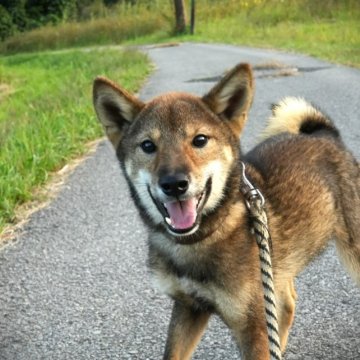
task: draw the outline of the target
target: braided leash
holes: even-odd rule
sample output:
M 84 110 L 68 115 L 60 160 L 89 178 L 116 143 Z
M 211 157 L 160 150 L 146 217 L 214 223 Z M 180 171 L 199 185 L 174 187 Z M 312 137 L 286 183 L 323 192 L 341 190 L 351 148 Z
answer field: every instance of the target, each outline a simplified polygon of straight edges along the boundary
M 250 213 L 252 224 L 252 230 L 255 236 L 259 249 L 259 255 L 260 259 L 262 283 L 263 287 L 265 304 L 265 312 L 269 344 L 270 360 L 281 360 L 281 353 L 277 319 L 276 304 L 273 280 L 271 254 L 270 250 L 271 246 L 271 239 L 268 227 L 267 216 L 265 210 L 264 211 L 265 200 L 262 194 L 247 178 L 245 172 L 245 164 L 241 163 L 243 168 L 242 173 L 242 180 L 243 184 L 242 191 L 245 198 L 246 205 Z

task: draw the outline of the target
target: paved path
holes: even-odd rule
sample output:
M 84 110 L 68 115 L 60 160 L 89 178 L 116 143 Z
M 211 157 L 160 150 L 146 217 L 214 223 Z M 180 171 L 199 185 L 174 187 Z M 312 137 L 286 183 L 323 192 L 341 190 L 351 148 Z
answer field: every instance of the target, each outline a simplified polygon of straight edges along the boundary
M 112 149 L 104 141 L 93 156 L 76 169 L 55 201 L 47 208 L 35 214 L 15 243 L 0 250 L 0 360 L 67 359 L 160 359 L 165 341 L 165 335 L 170 312 L 170 301 L 152 290 L 145 264 L 146 260 L 145 231 L 129 198 L 125 182 L 120 174 Z M 252 146 L 269 113 L 269 105 L 285 95 L 297 95 L 304 96 L 319 105 L 330 114 L 342 132 L 346 142 L 359 158 L 360 152 L 360 86 L 360 71 L 323 62 L 307 57 L 271 51 L 217 45 L 185 44 L 177 47 L 145 48 L 157 68 L 140 95 L 146 99 L 166 90 L 185 90 L 200 94 L 206 91 L 224 71 L 239 62 L 246 61 L 255 65 L 278 62 L 292 69 L 298 69 L 298 76 L 278 76 L 278 70 L 256 70 L 256 99 L 243 140 L 244 151 Z M 360 290 L 356 288 L 339 264 L 331 246 L 320 259 L 312 264 L 297 280 L 298 302 L 296 317 L 285 359 L 312 359 L 343 360 L 360 359 Z M 195 355 L 194 359 L 239 359 L 234 343 L 227 329 L 214 317 Z

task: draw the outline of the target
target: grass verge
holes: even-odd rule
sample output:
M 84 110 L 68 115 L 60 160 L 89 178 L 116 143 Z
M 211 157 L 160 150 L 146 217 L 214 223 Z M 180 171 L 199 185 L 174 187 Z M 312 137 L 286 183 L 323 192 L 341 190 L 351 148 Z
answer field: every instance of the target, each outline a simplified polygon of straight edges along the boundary
M 145 55 L 134 52 L 105 49 L 91 52 L 79 51 L 52 52 L 10 56 L 0 59 L 0 118 L 0 234 L 6 223 L 15 222 L 15 206 L 34 199 L 34 189 L 46 182 L 52 172 L 58 170 L 72 158 L 84 153 L 86 143 L 99 137 L 102 132 L 95 118 L 91 100 L 91 80 L 97 75 L 105 75 L 117 80 L 130 90 L 137 90 L 149 71 L 149 62 Z

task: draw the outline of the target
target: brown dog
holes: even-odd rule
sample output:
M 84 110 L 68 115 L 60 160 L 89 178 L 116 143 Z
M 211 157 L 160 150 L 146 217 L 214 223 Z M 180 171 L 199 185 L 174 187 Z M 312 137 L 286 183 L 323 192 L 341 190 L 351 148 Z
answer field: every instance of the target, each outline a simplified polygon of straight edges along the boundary
M 294 317 L 296 295 L 293 284 L 294 277 L 321 251 L 334 236 L 340 257 L 355 280 L 360 284 L 360 200 L 359 196 L 360 178 L 358 161 L 345 148 L 336 129 L 329 119 L 318 110 L 301 99 L 287 98 L 274 107 L 264 141 L 245 156 L 240 153 L 239 138 L 245 123 L 253 95 L 253 79 L 250 65 L 240 64 L 225 76 L 208 94 L 201 98 L 183 93 L 172 93 L 160 96 L 147 103 L 142 102 L 109 80 L 99 77 L 94 82 L 94 104 L 98 117 L 115 149 L 133 197 L 141 216 L 149 228 L 149 265 L 156 286 L 175 300 L 165 352 L 164 359 L 189 359 L 205 328 L 211 314 L 218 314 L 234 334 L 244 359 L 269 359 L 267 334 L 257 245 L 250 231 L 248 214 L 241 190 L 241 160 L 246 163 L 247 175 L 260 189 L 266 200 L 266 208 L 273 243 L 273 270 L 282 350 L 286 347 L 288 332 Z

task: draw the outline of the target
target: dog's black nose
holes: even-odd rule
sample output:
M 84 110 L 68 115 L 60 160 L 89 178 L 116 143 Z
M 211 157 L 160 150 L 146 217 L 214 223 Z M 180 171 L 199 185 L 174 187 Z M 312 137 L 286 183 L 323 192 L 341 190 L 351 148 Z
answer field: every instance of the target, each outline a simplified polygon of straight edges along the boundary
M 162 176 L 159 180 L 159 185 L 164 193 L 168 196 L 172 196 L 177 197 L 181 195 L 185 194 L 189 187 L 189 181 L 188 177 L 184 174 L 182 173 L 178 173 L 180 174 Z

